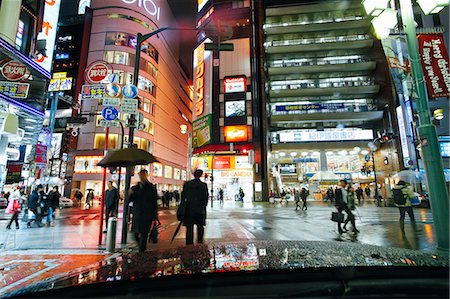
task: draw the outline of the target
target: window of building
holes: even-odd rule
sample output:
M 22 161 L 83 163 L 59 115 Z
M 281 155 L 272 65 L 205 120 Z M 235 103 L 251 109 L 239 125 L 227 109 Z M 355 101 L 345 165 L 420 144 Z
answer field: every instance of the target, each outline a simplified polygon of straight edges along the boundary
M 94 149 L 104 149 L 105 145 L 105 134 L 103 133 L 96 133 L 94 137 Z M 117 149 L 119 145 L 118 139 L 118 135 L 116 134 L 109 134 L 108 139 L 108 148 L 111 149 Z
M 138 84 L 138 88 L 147 92 L 156 97 L 156 89 L 154 83 L 150 80 L 144 77 L 140 76 L 139 77 Z
M 233 0 L 232 3 L 232 8 L 239 8 L 250 7 L 250 0 Z

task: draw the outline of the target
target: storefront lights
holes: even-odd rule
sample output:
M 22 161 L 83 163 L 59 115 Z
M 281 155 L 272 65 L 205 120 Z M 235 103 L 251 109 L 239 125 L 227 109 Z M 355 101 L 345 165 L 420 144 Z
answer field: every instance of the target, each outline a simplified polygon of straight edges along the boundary
M 292 152 L 289 154 L 293 157 L 297 156 L 297 152 Z
M 301 155 L 305 157 L 306 156 L 308 156 L 308 152 L 302 152 Z
M 371 16 L 377 16 L 381 14 L 388 6 L 388 4 L 389 0 L 363 0 L 362 3 L 364 7 L 367 14 Z M 427 1 L 429 0 L 425 0 L 423 1 Z
M 282 152 L 281 153 L 280 151 L 279 156 L 282 157 L 286 156 L 286 153 Z
M 187 132 L 187 125 L 183 124 L 181 124 L 180 127 L 181 134 L 186 134 Z
M 369 152 L 366 150 L 362 150 L 361 153 L 363 155 L 367 155 Z
M 358 153 L 361 151 L 361 148 L 357 146 L 353 148 L 353 152 L 354 151 Z
M 445 7 L 449 5 L 449 0 L 417 0 L 417 2 L 421 8 L 422 10 L 426 15 L 438 13 L 440 11 Z

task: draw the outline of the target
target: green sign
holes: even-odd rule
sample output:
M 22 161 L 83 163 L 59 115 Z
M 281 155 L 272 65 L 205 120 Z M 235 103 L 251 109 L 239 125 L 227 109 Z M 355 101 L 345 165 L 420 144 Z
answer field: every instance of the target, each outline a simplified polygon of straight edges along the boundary
M 211 114 L 208 114 L 198 119 L 193 122 L 193 148 L 197 148 L 207 144 L 211 144 L 211 134 L 212 118 Z

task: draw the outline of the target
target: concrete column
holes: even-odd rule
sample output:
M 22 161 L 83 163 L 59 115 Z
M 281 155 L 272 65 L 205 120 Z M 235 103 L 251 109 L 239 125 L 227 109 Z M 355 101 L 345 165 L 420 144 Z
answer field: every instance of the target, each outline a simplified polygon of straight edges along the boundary
M 5 183 L 7 171 L 6 167 L 7 161 L 6 149 L 8 144 L 8 137 L 3 135 L 0 135 L 0 192 L 2 191 Z
M 14 46 L 17 32 L 19 16 L 20 16 L 21 6 L 22 0 L 1 0 L 0 15 L 0 36 L 4 39 L 9 43 Z
M 320 169 L 321 171 L 325 171 L 329 170 L 327 168 L 327 159 L 326 152 L 324 150 L 320 150 Z

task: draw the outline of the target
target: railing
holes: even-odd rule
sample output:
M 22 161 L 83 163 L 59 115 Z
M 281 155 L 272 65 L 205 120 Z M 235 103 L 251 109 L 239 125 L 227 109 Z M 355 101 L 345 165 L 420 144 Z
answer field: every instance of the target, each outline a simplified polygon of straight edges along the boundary
M 276 27 L 280 27 L 295 26 L 301 25 L 322 24 L 338 22 L 354 21 L 364 19 L 364 18 L 361 14 L 360 16 L 356 15 L 358 16 L 336 17 L 324 18 L 313 20 L 304 19 L 300 20 L 285 22 L 268 23 L 264 25 L 264 29 Z
M 270 62 L 269 67 L 276 67 L 274 68 L 283 67 L 291 67 L 308 66 L 329 65 L 341 64 L 354 63 L 368 62 L 372 60 L 370 60 L 365 58 L 357 58 L 355 59 L 337 59 L 333 60 L 317 59 L 306 61 L 299 61 L 291 60 L 293 61 L 274 62 Z
M 264 44 L 265 47 L 290 46 L 293 45 L 302 45 L 327 43 L 338 42 L 343 42 L 363 40 L 368 40 L 370 37 L 366 34 L 362 34 L 360 35 L 349 35 L 333 37 L 306 38 L 289 40 L 275 41 L 266 41 Z

